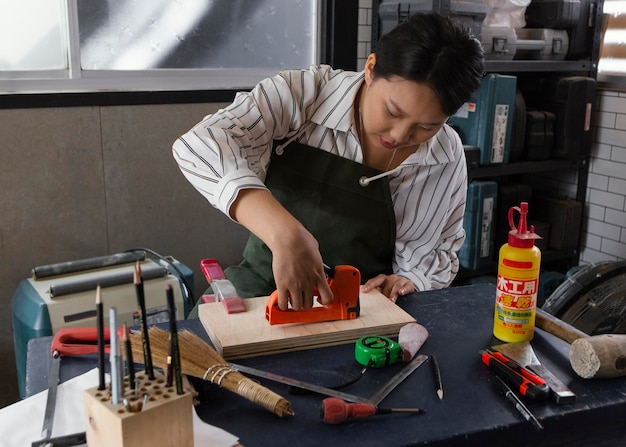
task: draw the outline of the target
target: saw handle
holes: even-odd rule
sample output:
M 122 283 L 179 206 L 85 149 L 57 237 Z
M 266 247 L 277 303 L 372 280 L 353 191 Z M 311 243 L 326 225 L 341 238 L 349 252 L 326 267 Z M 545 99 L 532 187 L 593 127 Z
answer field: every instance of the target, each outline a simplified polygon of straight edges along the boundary
M 536 314 L 535 325 L 541 329 L 565 341 L 570 344 L 576 340 L 582 338 L 587 338 L 589 335 L 563 321 L 541 309 L 537 307 Z
M 97 328 L 93 327 L 87 328 L 64 328 L 59 330 L 54 336 L 51 345 L 50 352 L 53 356 L 56 350 L 60 356 L 72 356 L 86 354 L 94 354 L 98 352 L 97 337 Z M 105 343 L 110 341 L 110 330 L 107 326 L 104 330 Z M 110 352 L 110 345 L 105 345 L 105 352 Z

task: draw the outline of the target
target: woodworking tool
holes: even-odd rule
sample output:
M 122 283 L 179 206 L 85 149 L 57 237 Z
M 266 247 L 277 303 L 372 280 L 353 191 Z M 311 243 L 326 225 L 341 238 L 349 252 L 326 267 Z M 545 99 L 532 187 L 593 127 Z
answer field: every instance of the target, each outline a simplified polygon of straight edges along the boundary
M 558 405 L 573 404 L 576 399 L 576 395 L 559 379 L 549 370 L 543 365 L 539 361 L 530 343 L 526 342 L 500 344 L 492 347 L 492 349 L 500 352 L 507 357 L 526 367 L 541 377 L 548 385 Z
M 605 334 L 589 335 L 541 309 L 537 309 L 536 316 L 536 326 L 549 333 L 571 344 L 569 356 L 571 366 L 578 376 L 586 379 L 595 378 L 610 378 L 626 376 L 626 334 Z
M 84 444 L 86 442 L 85 433 L 78 433 L 55 438 L 54 443 L 52 437 L 52 432 L 60 370 L 61 357 L 72 356 L 86 354 L 94 354 L 98 352 L 97 337 L 97 328 L 66 328 L 58 331 L 52 339 L 50 350 L 51 354 L 51 363 L 48 390 L 42 430 L 42 439 L 32 443 L 32 447 L 36 447 L 50 445 L 63 445 L 67 446 Z M 105 327 L 104 334 L 105 340 L 110 340 L 110 331 Z M 109 352 L 110 346 L 106 346 L 105 351 Z
M 327 281 L 333 294 L 333 300 L 330 304 L 317 306 L 307 309 L 303 309 L 296 311 L 292 309 L 281 310 L 278 305 L 278 290 L 274 291 L 268 298 L 265 310 L 265 317 L 271 325 L 278 324 L 319 322 L 326 321 L 345 320 L 358 318 L 360 311 L 360 271 L 354 267 L 346 265 L 340 265 L 333 268 L 325 268 L 328 276 Z M 313 295 L 318 296 L 320 291 L 314 290 Z
M 400 344 L 387 337 L 376 335 L 370 335 L 359 338 L 355 344 L 355 359 L 363 366 L 383 367 L 397 362 L 403 359 L 403 350 Z
M 372 402 L 367 398 L 354 395 L 330 388 L 283 376 L 251 367 L 237 364 L 230 363 L 232 368 L 240 372 L 267 379 L 276 382 L 311 391 L 315 393 L 339 398 L 346 401 L 366 404 L 370 404 Z
M 540 400 L 546 399 L 549 395 L 549 388 L 543 380 L 534 375 L 533 380 L 528 379 L 527 373 L 523 373 L 516 369 L 519 365 L 509 362 L 505 362 L 501 360 L 495 355 L 487 351 L 480 351 L 482 361 L 496 374 L 512 386 L 516 387 L 519 391 L 521 395 L 526 396 L 533 399 Z
M 396 374 L 379 390 L 370 398 L 367 398 L 343 392 L 335 389 L 329 388 L 299 380 L 260 370 L 252 367 L 236 364 L 230 364 L 232 368 L 242 373 L 244 373 L 300 388 L 324 395 L 338 398 L 348 402 L 377 405 L 407 377 L 420 366 L 428 358 L 424 355 L 417 356 L 400 371 Z
M 336 397 L 329 397 L 323 400 L 320 415 L 323 422 L 331 424 L 339 424 L 349 418 L 362 418 L 376 415 L 394 413 L 403 413 L 424 414 L 427 410 L 416 408 L 381 408 L 371 404 L 353 403 L 348 403 Z
M 528 409 L 515 394 L 511 389 L 499 376 L 495 376 L 492 381 L 498 390 L 514 405 L 516 409 L 525 419 L 531 423 L 536 430 L 543 430 L 543 427 L 533 414 Z
M 371 404 L 377 405 L 394 389 L 412 373 L 418 368 L 427 360 L 427 356 L 422 354 L 416 356 L 408 363 L 395 375 L 377 392 L 370 398 Z
M 213 291 L 213 295 L 203 295 L 204 302 L 222 302 L 227 313 L 232 313 L 245 312 L 246 308 L 243 300 L 239 295 L 231 281 L 227 279 L 225 273 L 217 260 L 213 258 L 207 258 L 200 261 L 201 269 Z

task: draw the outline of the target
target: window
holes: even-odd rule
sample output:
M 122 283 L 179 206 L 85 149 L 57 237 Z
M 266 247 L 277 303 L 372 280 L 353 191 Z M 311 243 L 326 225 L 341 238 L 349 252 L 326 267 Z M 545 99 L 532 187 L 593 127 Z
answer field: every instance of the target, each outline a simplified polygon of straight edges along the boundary
M 319 20 L 317 0 L 21 0 L 0 0 L 0 92 L 35 92 L 133 90 L 192 90 L 249 88 L 263 78 L 283 69 L 305 67 L 318 62 Z
M 626 86 L 626 0 L 605 0 L 603 10 L 604 14 L 603 35 L 598 68 L 598 80 L 608 84 Z

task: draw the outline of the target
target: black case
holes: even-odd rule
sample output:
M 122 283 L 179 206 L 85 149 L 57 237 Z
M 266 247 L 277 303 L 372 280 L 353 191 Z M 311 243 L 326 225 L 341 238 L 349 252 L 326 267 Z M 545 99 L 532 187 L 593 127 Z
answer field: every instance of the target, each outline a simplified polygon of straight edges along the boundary
M 527 28 L 542 28 L 563 29 L 567 30 L 569 43 L 567 59 L 572 60 L 590 58 L 593 46 L 593 36 L 595 16 L 597 12 L 598 0 L 534 0 L 527 6 L 525 14 Z
M 586 157 L 590 154 L 592 141 L 591 120 L 591 114 L 595 93 L 596 81 L 592 78 L 580 76 L 558 78 L 554 84 L 549 82 L 545 93 L 550 95 L 546 105 L 547 109 L 555 114 L 555 145 L 553 149 L 553 156 L 558 158 L 575 159 Z
M 555 117 L 553 113 L 546 111 L 532 110 L 527 112 L 525 143 L 523 158 L 530 161 L 541 161 L 550 159 L 553 145 L 554 145 L 554 129 Z
M 579 244 L 580 230 L 582 215 L 582 203 L 576 200 L 565 197 L 555 196 L 552 197 L 545 194 L 538 194 L 533 203 L 534 215 L 538 218 L 551 224 L 548 247 L 553 250 L 557 250 L 576 249 Z
M 515 108 L 513 118 L 514 122 L 513 123 L 511 137 L 511 142 L 509 150 L 509 162 L 519 161 L 522 158 L 525 144 L 525 135 L 527 123 L 527 112 L 525 99 L 520 89 L 517 89 L 515 99 Z

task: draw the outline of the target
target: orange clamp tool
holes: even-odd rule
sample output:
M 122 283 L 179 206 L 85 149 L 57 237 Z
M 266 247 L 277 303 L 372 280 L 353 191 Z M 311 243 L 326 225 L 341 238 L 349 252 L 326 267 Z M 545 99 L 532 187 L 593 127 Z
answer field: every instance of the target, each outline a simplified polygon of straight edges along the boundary
M 273 292 L 267 300 L 265 311 L 265 315 L 270 324 L 304 323 L 355 319 L 360 315 L 360 308 L 359 296 L 360 288 L 360 272 L 354 266 L 340 265 L 334 268 L 331 276 L 326 279 L 333 294 L 333 301 L 329 304 L 296 311 L 292 309 L 282 311 L 278 305 L 278 291 Z M 314 289 L 313 294 L 318 295 L 318 291 Z

